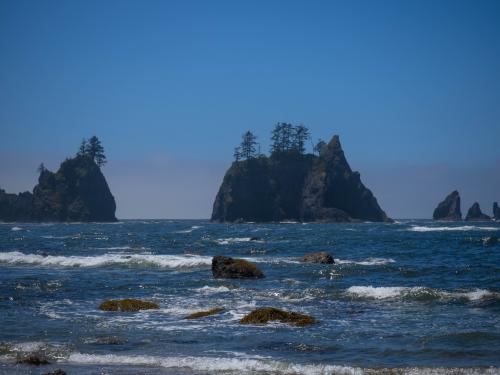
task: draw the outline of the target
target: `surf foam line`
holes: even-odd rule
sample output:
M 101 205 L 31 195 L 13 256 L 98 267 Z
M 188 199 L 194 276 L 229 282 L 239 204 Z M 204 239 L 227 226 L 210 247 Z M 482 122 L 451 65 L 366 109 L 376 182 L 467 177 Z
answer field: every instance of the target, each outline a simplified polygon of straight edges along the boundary
M 500 227 L 492 227 L 472 226 L 461 226 L 453 227 L 445 226 L 441 227 L 419 226 L 413 226 L 405 230 L 416 232 L 423 232 L 446 231 L 496 231 L 496 230 L 500 231 Z
M 344 366 L 330 365 L 314 365 L 286 363 L 268 359 L 256 358 L 204 357 L 195 357 L 189 356 L 183 357 L 177 356 L 167 357 L 145 356 L 123 356 L 110 354 L 105 355 L 74 353 L 69 356 L 68 361 L 74 363 L 81 364 L 104 365 L 152 366 L 167 368 L 189 368 L 195 371 L 233 372 L 240 374 L 242 373 L 247 374 L 259 372 L 266 372 L 284 374 L 328 375 L 332 374 L 353 375 L 363 375 L 362 369 Z
M 46 256 L 35 254 L 26 254 L 15 251 L 13 252 L 6 252 L 0 253 L 0 263 L 9 264 L 23 264 L 44 266 L 73 267 L 94 267 L 118 265 L 151 265 L 164 268 L 181 268 L 204 267 L 211 266 L 212 261 L 212 257 L 195 255 L 161 255 L 139 254 L 125 254 L 109 253 L 101 255 L 91 256 Z
M 347 294 L 362 298 L 368 298 L 381 300 L 385 299 L 404 298 L 412 298 L 416 299 L 423 298 L 450 299 L 466 299 L 470 301 L 477 301 L 490 298 L 500 298 L 500 293 L 496 293 L 488 290 L 481 289 L 477 289 L 466 291 L 449 292 L 425 287 L 384 287 L 362 286 L 351 286 L 346 291 Z

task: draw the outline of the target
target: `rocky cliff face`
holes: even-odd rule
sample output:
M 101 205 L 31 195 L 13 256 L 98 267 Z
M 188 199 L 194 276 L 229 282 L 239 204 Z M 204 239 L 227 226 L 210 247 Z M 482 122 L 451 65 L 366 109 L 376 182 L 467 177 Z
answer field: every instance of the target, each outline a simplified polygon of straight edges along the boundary
M 262 222 L 287 220 L 343 222 L 360 220 L 379 221 L 386 221 L 390 220 L 378 204 L 372 193 L 361 183 L 359 173 L 351 171 L 343 153 L 338 136 L 334 136 L 332 140 L 318 158 L 312 155 L 301 155 L 295 152 L 290 152 L 233 163 L 225 176 L 214 203 L 212 220 L 224 222 L 245 221 L 255 221 Z
M 435 220 L 443 220 L 458 221 L 462 220 L 462 217 L 460 205 L 460 197 L 459 192 L 455 190 L 446 197 L 444 201 L 440 202 L 435 210 L 434 209 L 433 218 Z
M 500 220 L 500 207 L 499 207 L 497 202 L 494 202 L 493 205 L 493 216 L 495 220 Z
M 487 215 L 483 214 L 480 208 L 479 202 L 475 202 L 469 209 L 466 216 L 465 220 L 468 221 L 487 221 L 492 219 Z
M 0 220 L 9 221 L 96 221 L 104 222 L 116 221 L 115 213 L 116 207 L 114 198 L 100 169 L 90 157 L 78 156 L 64 161 L 56 173 L 44 169 L 40 174 L 38 183 L 33 190 L 33 194 L 26 192 L 18 195 L 10 194 L 0 191 Z

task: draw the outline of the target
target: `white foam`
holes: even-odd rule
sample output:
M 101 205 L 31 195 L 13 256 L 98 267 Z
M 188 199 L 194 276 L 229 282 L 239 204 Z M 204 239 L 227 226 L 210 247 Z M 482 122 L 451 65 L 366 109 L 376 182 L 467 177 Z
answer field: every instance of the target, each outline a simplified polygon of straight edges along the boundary
M 399 296 L 408 288 L 400 287 L 384 287 L 362 286 L 353 286 L 348 288 L 346 292 L 349 294 L 355 295 L 360 297 L 369 298 L 380 299 L 393 298 Z
M 205 294 L 225 293 L 231 291 L 231 289 L 225 286 L 213 287 L 209 286 L 206 286 L 196 289 L 197 292 Z
M 23 229 L 23 228 L 16 226 L 15 226 L 11 228 L 11 231 L 22 231 Z
M 232 238 L 227 238 L 217 239 L 216 242 L 220 245 L 228 245 L 228 244 L 244 242 L 248 242 L 252 241 L 252 238 L 250 237 L 236 237 Z M 253 241 L 258 242 L 260 241 L 255 241 L 255 240 Z
M 15 264 L 31 264 L 45 266 L 76 267 L 95 267 L 113 265 L 131 265 L 148 264 L 165 268 L 184 268 L 210 266 L 212 261 L 212 257 L 195 255 L 165 255 L 133 254 L 129 255 L 125 254 L 110 253 L 94 256 L 45 256 L 34 254 L 26 254 L 17 251 L 13 252 L 0 252 L 0 263 Z
M 69 362 L 81 364 L 108 365 L 149 366 L 153 366 L 167 368 L 188 368 L 195 371 L 212 372 L 228 372 L 250 374 L 248 373 L 267 372 L 285 374 L 294 374 L 317 375 L 336 374 L 363 375 L 363 369 L 344 366 L 321 364 L 314 365 L 289 363 L 277 361 L 260 357 L 251 357 L 245 358 L 241 356 L 235 357 L 213 357 L 173 356 L 169 357 L 147 356 L 125 356 L 108 354 L 108 355 L 74 353 L 69 356 Z
M 372 265 L 385 265 L 391 263 L 395 263 L 395 260 L 391 258 L 367 258 L 367 259 L 359 261 L 347 260 L 338 259 L 334 259 L 336 264 L 353 264 L 369 266 Z
M 493 227 L 489 227 L 475 226 L 467 225 L 465 226 L 458 226 L 454 227 L 444 226 L 439 227 L 423 226 L 413 226 L 407 229 L 408 231 L 421 232 L 445 231 L 491 231 L 500 230 L 500 228 Z
M 470 301 L 477 301 L 488 298 L 496 298 L 500 297 L 500 294 L 486 290 L 480 289 L 476 289 L 469 291 L 450 292 L 418 286 L 414 287 L 403 287 L 399 286 L 393 287 L 354 286 L 353 286 L 345 290 L 348 294 L 363 298 L 382 299 L 389 299 L 426 293 L 442 299 L 466 299 Z
M 197 229 L 203 228 L 201 227 L 203 226 L 192 225 L 190 229 L 175 231 L 173 232 L 176 233 L 190 233 Z

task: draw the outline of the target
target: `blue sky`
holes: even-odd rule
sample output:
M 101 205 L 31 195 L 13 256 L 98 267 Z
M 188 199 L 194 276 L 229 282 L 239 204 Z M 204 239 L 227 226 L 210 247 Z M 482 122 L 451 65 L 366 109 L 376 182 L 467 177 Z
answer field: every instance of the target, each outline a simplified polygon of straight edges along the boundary
M 270 129 L 278 120 L 309 125 L 315 139 L 339 134 L 353 169 L 357 169 L 389 214 L 395 217 L 429 217 L 436 199 L 454 189 L 469 191 L 464 203 L 478 199 L 489 213 L 492 199 L 500 200 L 500 79 L 500 1 L 487 1 L 133 1 L 4 1 L 0 2 L 0 157 L 0 185 L 10 191 L 31 189 L 36 179 L 35 169 L 41 160 L 54 170 L 61 159 L 74 153 L 82 137 L 96 134 L 102 139 L 110 161 L 104 171 L 117 198 L 120 217 L 209 217 L 214 194 L 243 131 L 252 128 L 267 151 Z M 143 196 L 161 194 L 162 205 Z M 410 195 L 416 203 L 405 203 Z

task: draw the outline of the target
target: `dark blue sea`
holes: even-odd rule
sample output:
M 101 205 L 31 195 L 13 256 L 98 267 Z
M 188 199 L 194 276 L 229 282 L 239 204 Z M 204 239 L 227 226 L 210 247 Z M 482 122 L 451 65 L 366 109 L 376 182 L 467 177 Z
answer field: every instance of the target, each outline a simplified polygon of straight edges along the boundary
M 123 221 L 111 224 L 0 224 L 0 374 L 41 374 L 60 368 L 71 374 L 373 374 L 381 373 L 406 374 L 496 374 L 500 373 L 500 245 L 484 246 L 481 239 L 493 235 L 500 236 L 500 222 L 458 223 L 422 221 L 398 221 L 392 224 L 359 223 L 347 224 L 282 223 L 276 224 L 217 224 L 206 221 Z M 278 323 L 263 326 L 241 325 L 238 321 L 253 308 L 270 306 L 313 315 L 320 323 L 306 327 L 296 327 Z M 267 277 L 257 280 L 216 280 L 211 275 L 211 259 L 218 254 L 247 259 L 257 264 Z M 161 309 L 132 313 L 99 311 L 98 306 L 104 299 L 139 298 L 156 302 Z M 336 265 L 300 264 L 298 258 L 311 251 L 327 251 L 333 253 Z M 52 364 L 38 367 L 15 363 L 17 359 L 34 353 L 45 355 Z M 226 312 L 197 320 L 183 319 L 188 313 L 222 306 Z

